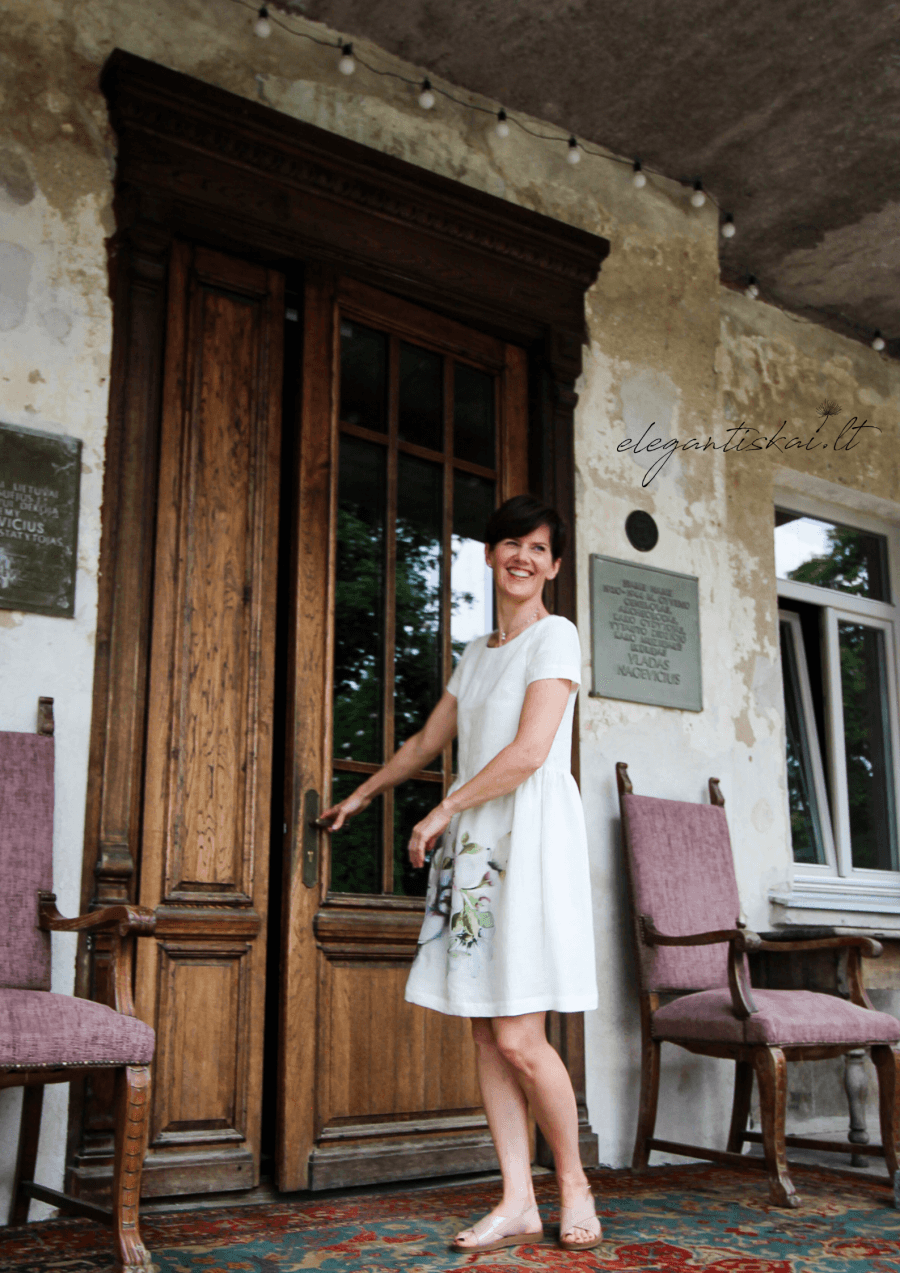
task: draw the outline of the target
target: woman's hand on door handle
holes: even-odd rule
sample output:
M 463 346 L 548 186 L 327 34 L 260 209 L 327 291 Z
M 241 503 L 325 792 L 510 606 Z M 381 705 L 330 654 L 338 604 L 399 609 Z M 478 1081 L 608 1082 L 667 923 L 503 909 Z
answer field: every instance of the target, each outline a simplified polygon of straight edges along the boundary
M 322 812 L 314 824 L 318 828 L 332 833 L 338 830 L 343 826 L 347 819 L 361 812 L 370 805 L 374 797 L 370 795 L 360 795 L 360 789 L 352 793 L 342 801 Z

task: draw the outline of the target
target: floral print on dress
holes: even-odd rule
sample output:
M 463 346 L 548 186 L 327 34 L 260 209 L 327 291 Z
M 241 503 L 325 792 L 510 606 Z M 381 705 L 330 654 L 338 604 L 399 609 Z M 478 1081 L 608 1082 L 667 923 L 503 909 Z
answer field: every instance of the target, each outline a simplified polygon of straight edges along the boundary
M 505 874 L 505 859 L 498 861 L 499 855 L 479 844 L 464 832 L 454 852 L 439 849 L 435 856 L 426 904 L 426 914 L 419 940 L 419 946 L 438 938 L 449 925 L 448 955 L 453 956 L 471 956 L 489 947 L 495 923 L 491 893 Z

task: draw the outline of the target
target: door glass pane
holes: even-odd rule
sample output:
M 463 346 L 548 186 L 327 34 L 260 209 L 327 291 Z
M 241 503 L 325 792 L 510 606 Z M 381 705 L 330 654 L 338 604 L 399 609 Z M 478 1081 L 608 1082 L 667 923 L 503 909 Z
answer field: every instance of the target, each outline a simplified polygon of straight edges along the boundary
M 794 861 L 806 864 L 824 864 L 826 860 L 821 831 L 821 811 L 818 806 L 813 776 L 810 727 L 804 713 L 797 653 L 790 624 L 780 623 L 782 664 L 786 718 L 787 770 L 791 835 Z
M 386 404 L 388 339 L 386 334 L 343 318 L 340 324 L 341 350 L 340 419 L 344 422 L 383 432 L 386 428 Z
M 385 573 L 385 447 L 346 435 L 341 438 L 339 468 L 335 612 L 334 721 L 335 759 L 377 763 L 382 762 L 383 624 Z
M 441 694 L 441 568 L 443 512 L 443 469 L 441 465 L 400 453 L 398 459 L 396 546 L 395 741 L 397 747 L 422 726 Z
M 883 536 L 781 509 L 775 509 L 775 538 L 776 576 L 884 601 L 889 601 L 886 540 Z
M 366 810 L 352 818 L 337 832 L 331 836 L 331 858 L 330 891 L 360 894 L 376 894 L 381 892 L 382 799 L 378 796 Z M 348 797 L 360 784 L 363 779 L 358 773 L 334 773 L 332 788 L 332 803 L 336 803 Z
M 457 362 L 454 369 L 454 455 L 458 458 L 490 468 L 494 467 L 496 459 L 495 437 L 494 376 Z
M 486 524 L 495 506 L 495 485 L 492 481 L 456 470 L 454 478 L 453 532 L 451 550 L 451 640 L 454 662 L 459 658 L 465 645 L 475 637 L 493 629 L 493 576 L 484 559 L 484 538 Z
M 838 621 L 844 724 L 844 739 L 850 819 L 852 862 L 855 868 L 894 870 L 898 868 L 888 708 L 888 692 L 883 631 L 863 624 Z
M 437 451 L 443 451 L 443 360 L 440 354 L 401 341 L 399 360 L 398 411 L 398 434 L 402 440 Z
M 410 780 L 394 790 L 394 893 L 409 896 L 424 896 L 427 887 L 428 861 L 423 869 L 414 870 L 409 863 L 407 848 L 413 826 L 437 805 L 442 799 L 442 785 L 436 782 Z

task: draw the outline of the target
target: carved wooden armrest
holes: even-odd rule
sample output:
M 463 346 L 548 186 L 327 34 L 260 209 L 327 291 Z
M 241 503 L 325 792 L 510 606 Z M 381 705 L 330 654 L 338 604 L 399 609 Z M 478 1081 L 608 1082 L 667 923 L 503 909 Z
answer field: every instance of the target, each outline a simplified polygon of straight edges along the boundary
M 731 929 L 714 930 L 698 933 L 677 935 L 660 933 L 650 916 L 640 915 L 641 928 L 645 943 L 651 946 L 696 946 L 716 944 L 733 941 L 739 943 L 740 950 L 755 949 L 762 940 L 758 935 L 749 930 L 738 927 Z
M 640 915 L 640 924 L 645 943 L 651 946 L 696 946 L 729 943 L 728 966 L 728 982 L 734 1014 L 739 1019 L 745 1019 L 758 1011 L 752 996 L 752 990 L 746 958 L 746 951 L 757 949 L 762 940 L 756 933 L 741 927 L 682 935 L 661 934 L 649 916 Z
M 779 940 L 759 939 L 759 944 L 752 949 L 774 952 L 806 951 L 820 949 L 858 948 L 860 953 L 869 958 L 877 958 L 883 954 L 883 945 L 875 939 L 860 935 L 849 934 L 824 938 Z
M 152 936 L 155 930 L 156 920 L 154 912 L 148 908 L 135 905 L 117 905 L 105 908 L 68 920 L 60 914 L 56 905 L 56 895 L 51 892 L 39 891 L 39 925 L 41 929 L 53 931 L 85 931 L 98 932 L 109 937 L 114 1004 L 117 1011 L 125 1015 L 135 1016 L 131 984 L 132 966 L 131 954 L 134 938 L 138 936 Z
M 875 939 L 859 934 L 844 934 L 823 938 L 777 940 L 759 939 L 759 945 L 753 948 L 774 953 L 786 953 L 824 949 L 847 949 L 847 978 L 850 1001 L 858 1006 L 875 1011 L 875 1007 L 869 998 L 862 977 L 861 957 L 878 958 L 883 954 L 883 945 Z
M 117 905 L 98 910 L 70 919 L 61 915 L 56 906 L 56 893 L 39 891 L 39 928 L 52 931 L 73 931 L 115 929 L 122 938 L 128 935 L 145 936 L 154 935 L 156 919 L 153 910 L 137 905 Z

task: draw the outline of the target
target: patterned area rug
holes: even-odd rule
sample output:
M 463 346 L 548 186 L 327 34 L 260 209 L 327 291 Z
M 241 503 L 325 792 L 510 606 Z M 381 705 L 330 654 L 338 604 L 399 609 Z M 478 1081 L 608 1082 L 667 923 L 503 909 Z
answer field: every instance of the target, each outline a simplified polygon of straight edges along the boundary
M 469 1269 L 490 1273 L 513 1269 L 582 1271 L 600 1269 L 624 1273 L 897 1273 L 900 1268 L 900 1212 L 894 1210 L 886 1183 L 808 1168 L 792 1169 L 803 1204 L 793 1212 L 769 1206 L 763 1173 L 741 1173 L 703 1165 L 657 1168 L 638 1178 L 627 1172 L 601 1170 L 590 1172 L 604 1228 L 605 1242 L 593 1252 L 569 1255 L 548 1242 L 481 1255 L 448 1252 L 447 1239 L 496 1202 L 496 1185 L 458 1185 L 404 1193 L 374 1193 L 207 1211 L 149 1215 L 141 1223 L 159 1273 L 294 1273 L 315 1269 L 327 1273 L 429 1273 Z M 112 1267 L 109 1232 L 87 1219 L 58 1219 L 0 1232 L 0 1269 L 5 1273 L 104 1273 Z M 555 1214 L 555 1191 L 552 1176 L 535 1182 L 549 1239 Z

